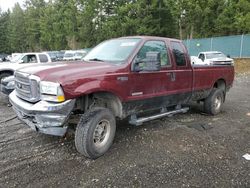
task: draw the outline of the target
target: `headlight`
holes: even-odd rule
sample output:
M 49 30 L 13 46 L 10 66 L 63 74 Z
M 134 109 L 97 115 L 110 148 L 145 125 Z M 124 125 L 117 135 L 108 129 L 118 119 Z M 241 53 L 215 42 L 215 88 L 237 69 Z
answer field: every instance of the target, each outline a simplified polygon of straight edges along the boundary
M 6 88 L 9 89 L 15 89 L 15 81 L 13 81 L 15 80 L 11 81 L 7 84 Z
M 40 89 L 42 100 L 54 102 L 61 102 L 65 101 L 65 99 L 63 91 L 59 83 L 50 82 L 46 81 L 41 81 L 40 84 Z

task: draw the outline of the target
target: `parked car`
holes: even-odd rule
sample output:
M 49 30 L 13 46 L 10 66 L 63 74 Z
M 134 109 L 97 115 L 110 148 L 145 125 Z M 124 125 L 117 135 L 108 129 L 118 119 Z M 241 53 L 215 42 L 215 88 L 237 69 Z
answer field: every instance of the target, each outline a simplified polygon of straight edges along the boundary
M 180 40 L 157 37 L 137 37 L 127 37 L 109 40 L 102 43 L 90 51 L 84 58 L 85 62 L 63 62 L 60 67 L 55 67 L 56 63 L 45 66 L 41 65 L 30 68 L 23 68 L 15 72 L 15 78 L 16 86 L 14 91 L 9 95 L 10 101 L 19 118 L 34 130 L 42 133 L 59 136 L 63 136 L 67 131 L 72 116 L 80 117 L 75 133 L 75 144 L 77 151 L 89 158 L 97 158 L 104 154 L 111 146 L 116 132 L 116 119 L 129 119 L 129 123 L 136 126 L 157 118 L 167 117 L 179 113 L 184 113 L 188 111 L 188 107 L 183 106 L 192 101 L 204 101 L 204 109 L 207 114 L 215 115 L 219 113 L 225 100 L 226 93 L 232 86 L 234 78 L 234 66 L 212 66 L 192 67 L 186 48 Z
M 32 65 L 36 65 L 38 63 L 46 63 L 51 62 L 51 60 L 48 54 L 44 53 L 23 53 L 25 54 L 20 54 L 12 58 L 11 62 L 1 63 L 0 66 L 0 81 L 5 77 L 7 77 L 11 75 L 13 75 L 14 71 L 20 68 Z
M 223 65 L 234 64 L 234 63 L 233 59 L 230 58 L 225 55 L 221 52 L 217 51 L 208 51 L 206 52 L 200 52 L 198 55 L 198 57 L 194 56 L 191 56 L 191 60 L 192 64 L 197 65 Z
M 58 51 L 57 54 L 57 59 L 58 61 L 62 61 L 65 53 L 65 51 Z
M 56 51 L 46 51 L 48 52 L 44 52 L 47 53 L 49 55 L 52 62 L 58 61 L 57 54 L 59 53 Z
M 86 56 L 87 52 L 88 51 L 76 51 L 74 55 L 74 60 L 80 60 L 84 58 Z
M 87 53 L 87 51 L 83 50 L 79 50 L 75 51 L 66 51 L 64 55 L 63 60 L 68 61 L 80 60 L 84 58 Z
M 65 51 L 65 53 L 63 59 L 65 61 L 69 61 L 74 60 L 75 51 L 70 51 L 72 50 L 68 51 Z
M 0 54 L 0 62 L 4 62 L 7 61 L 7 56 L 9 55 L 5 54 Z
M 1 80 L 1 86 L 0 84 L 1 90 L 1 92 L 6 95 L 9 95 L 15 88 L 15 79 L 13 75 L 11 76 L 6 77 Z

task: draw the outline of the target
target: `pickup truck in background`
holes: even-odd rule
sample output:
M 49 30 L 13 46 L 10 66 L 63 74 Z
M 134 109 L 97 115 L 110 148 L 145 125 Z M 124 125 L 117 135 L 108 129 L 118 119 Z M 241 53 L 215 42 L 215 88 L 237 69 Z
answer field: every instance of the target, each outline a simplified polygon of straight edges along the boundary
M 52 61 L 47 53 L 22 53 L 24 54 L 19 54 L 12 59 L 11 60 L 10 62 L 5 62 L 0 64 L 0 81 L 4 78 L 10 76 L 14 74 L 15 70 L 17 70 L 17 69 L 32 65 L 36 65 L 38 63 L 47 63 Z
M 203 102 L 205 112 L 212 115 L 216 115 L 220 112 L 226 97 L 226 93 L 232 86 L 234 78 L 234 66 L 230 65 L 225 66 L 209 66 L 193 67 L 186 48 L 180 40 L 157 37 L 137 36 L 133 37 L 123 37 L 106 41 L 98 45 L 87 54 L 82 62 L 68 63 L 56 63 L 23 68 L 15 72 L 15 89 L 9 97 L 12 106 L 19 118 L 34 130 L 42 133 L 59 136 L 64 136 L 70 126 L 69 122 L 79 117 L 75 130 L 75 145 L 77 150 L 87 157 L 95 159 L 104 154 L 111 146 L 115 135 L 117 119 L 128 119 L 129 123 L 136 126 L 148 121 L 164 117 L 169 117 L 175 114 L 187 112 L 189 108 L 185 106 L 191 101 Z
M 206 52 L 200 52 L 197 57 L 195 56 L 191 56 L 191 63 L 194 65 L 232 65 L 234 64 L 234 60 L 228 57 L 221 52 L 217 51 L 208 51 Z

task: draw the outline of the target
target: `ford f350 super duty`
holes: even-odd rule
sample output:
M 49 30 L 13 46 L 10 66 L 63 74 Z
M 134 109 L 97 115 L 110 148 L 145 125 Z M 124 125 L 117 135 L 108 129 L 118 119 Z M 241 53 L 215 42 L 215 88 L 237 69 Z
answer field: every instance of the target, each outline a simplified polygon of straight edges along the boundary
M 185 106 L 191 101 L 198 101 L 203 103 L 205 112 L 212 115 L 218 114 L 226 97 L 226 93 L 232 86 L 234 78 L 234 69 L 233 65 L 198 66 L 192 67 L 187 50 L 180 40 L 158 37 L 136 36 L 113 39 L 103 42 L 90 51 L 83 61 L 74 63 L 70 62 L 48 64 L 26 67 L 15 72 L 15 89 L 10 95 L 10 101 L 19 118 L 33 129 L 39 132 L 52 135 L 64 136 L 69 127 L 69 123 L 74 116 L 80 117 L 78 123 L 75 127 L 75 146 L 78 151 L 89 158 L 97 158 L 102 155 L 111 147 L 116 131 L 116 119 L 126 119 L 133 125 L 140 125 L 146 121 L 169 116 L 179 113 L 185 113 L 189 108 Z

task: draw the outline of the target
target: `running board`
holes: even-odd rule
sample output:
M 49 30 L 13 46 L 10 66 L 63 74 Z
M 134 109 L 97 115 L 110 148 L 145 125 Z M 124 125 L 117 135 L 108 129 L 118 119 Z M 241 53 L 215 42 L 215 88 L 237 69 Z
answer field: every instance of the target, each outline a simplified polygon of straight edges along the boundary
M 147 117 L 137 118 L 136 115 L 132 115 L 129 122 L 130 124 L 138 126 L 143 124 L 145 122 L 153 120 L 164 117 L 171 117 L 176 114 L 183 113 L 185 113 L 190 109 L 187 107 L 183 108 L 182 108 L 175 110 L 166 112 L 151 116 Z

